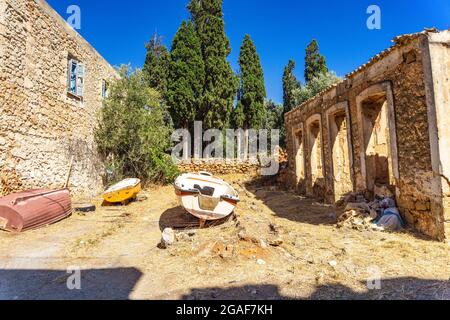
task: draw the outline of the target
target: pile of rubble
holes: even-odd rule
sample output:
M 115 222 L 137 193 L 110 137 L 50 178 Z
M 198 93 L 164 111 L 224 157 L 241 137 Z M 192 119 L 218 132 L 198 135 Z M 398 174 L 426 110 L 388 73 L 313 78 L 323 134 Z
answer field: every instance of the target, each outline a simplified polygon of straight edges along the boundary
M 338 218 L 337 227 L 340 228 L 346 227 L 357 230 L 395 231 L 400 230 L 405 226 L 396 205 L 395 201 L 391 198 L 386 196 L 376 196 L 375 200 L 371 202 L 366 201 L 363 195 L 357 195 L 355 198 L 355 202 L 350 202 L 346 203 L 344 211 Z

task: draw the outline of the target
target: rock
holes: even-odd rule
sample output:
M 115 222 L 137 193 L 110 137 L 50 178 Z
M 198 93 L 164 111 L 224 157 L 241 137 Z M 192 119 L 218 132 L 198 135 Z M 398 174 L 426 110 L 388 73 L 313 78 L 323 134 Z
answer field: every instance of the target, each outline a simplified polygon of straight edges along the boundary
M 181 242 L 182 241 L 191 241 L 192 239 L 188 234 L 184 232 L 181 232 L 176 234 L 176 240 Z
M 268 247 L 267 243 L 262 239 L 260 239 L 260 247 L 264 249 L 267 249 Z
M 257 264 L 263 266 L 261 265 L 266 265 L 266 262 L 264 261 L 265 260 L 259 259 L 257 260 Z
M 376 197 L 384 198 L 385 197 L 393 198 L 394 197 L 393 193 L 389 190 L 388 186 L 384 185 L 375 185 L 374 188 L 374 193 Z
M 334 260 L 330 261 L 329 260 L 329 265 L 332 267 L 336 267 L 337 266 L 337 262 Z
M 238 235 L 239 239 L 245 241 L 247 237 L 247 235 L 245 229 L 244 229 L 240 231 L 239 231 Z
M 175 233 L 173 229 L 169 228 L 167 228 L 163 230 L 160 246 L 160 247 L 164 249 L 174 244 L 176 239 Z
M 248 235 L 245 230 L 241 230 L 238 234 L 239 239 L 242 241 L 248 242 L 256 244 L 258 244 L 261 242 L 256 238 Z
M 356 202 L 359 203 L 365 203 L 366 201 L 366 199 L 364 195 L 357 195 L 356 198 Z
M 283 238 L 282 240 L 279 236 L 278 238 L 276 238 L 268 240 L 269 245 L 276 247 L 281 246 L 283 243 Z
M 271 232 L 275 234 L 278 234 L 279 232 L 279 228 L 278 226 L 271 223 L 269 226 Z

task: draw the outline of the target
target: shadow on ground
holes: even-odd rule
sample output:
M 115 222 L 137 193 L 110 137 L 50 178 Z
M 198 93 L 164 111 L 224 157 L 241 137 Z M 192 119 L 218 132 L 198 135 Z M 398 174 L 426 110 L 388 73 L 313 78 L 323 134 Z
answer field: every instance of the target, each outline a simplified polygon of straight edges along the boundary
M 217 300 L 291 300 L 295 299 L 314 300 L 450 300 L 450 281 L 430 280 L 404 277 L 400 278 L 381 280 L 381 290 L 371 290 L 365 289 L 364 292 L 357 292 L 350 288 L 340 284 L 330 284 L 318 286 L 310 296 L 287 296 L 280 293 L 280 287 L 273 285 L 254 285 L 225 288 L 214 288 L 192 289 L 190 293 L 181 298 L 185 300 L 202 300 L 206 299 Z M 361 284 L 366 287 L 366 283 Z
M 80 275 L 81 290 L 69 290 L 66 283 L 75 283 L 72 278 L 74 274 L 66 271 L 52 270 L 0 270 L 0 300 L 105 300 L 109 299 L 120 300 L 127 300 L 142 275 L 142 274 L 137 268 L 113 268 L 111 269 L 95 269 L 81 270 Z
M 179 229 L 198 229 L 200 225 L 200 220 L 189 213 L 181 206 L 178 206 L 167 210 L 160 216 L 159 225 L 161 232 L 166 228 Z M 212 221 L 206 222 L 205 227 L 212 227 L 220 225 L 225 223 L 234 216 L 231 215 L 223 219 Z
M 263 180 L 254 180 L 256 181 L 251 181 L 246 184 L 246 189 L 255 195 L 256 199 L 260 200 L 275 213 L 278 217 L 297 222 L 315 225 L 334 225 L 336 222 L 335 209 L 331 206 L 327 205 L 316 199 L 302 197 L 292 192 L 274 189 L 273 187 L 266 186 Z
M 68 290 L 67 283 L 73 274 L 69 274 L 65 271 L 41 270 L 0 270 L 0 300 L 125 300 L 129 299 L 142 275 L 137 268 L 115 268 L 113 269 L 93 269 L 81 271 L 81 290 Z M 290 300 L 294 299 L 321 300 L 450 300 L 450 280 L 446 281 L 412 278 L 406 277 L 381 280 L 381 290 L 365 290 L 361 292 L 357 292 L 352 289 L 341 284 L 329 284 L 318 286 L 310 296 L 291 296 L 283 295 L 279 287 L 275 285 L 247 285 L 224 288 L 218 287 L 191 289 L 189 293 L 181 296 L 181 300 Z M 360 283 L 366 288 L 367 283 Z M 138 298 L 139 292 L 134 292 Z

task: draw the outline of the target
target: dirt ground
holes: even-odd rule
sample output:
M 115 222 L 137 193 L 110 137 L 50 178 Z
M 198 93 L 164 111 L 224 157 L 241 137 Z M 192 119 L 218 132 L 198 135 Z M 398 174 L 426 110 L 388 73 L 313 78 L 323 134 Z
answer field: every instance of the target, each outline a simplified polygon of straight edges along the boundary
M 196 221 L 179 207 L 172 186 L 150 188 L 141 194 L 147 197 L 127 206 L 100 207 L 100 198 L 95 200 L 97 211 L 83 215 L 75 213 L 70 218 L 45 228 L 20 234 L 0 233 L 0 299 L 271 299 L 450 299 L 450 245 L 427 240 L 412 232 L 390 233 L 375 231 L 362 231 L 336 227 L 336 214 L 334 208 L 311 199 L 304 198 L 245 176 L 226 176 L 239 192 L 242 200 L 232 218 L 200 230 L 195 226 Z M 158 248 L 162 230 L 167 227 L 176 227 L 191 225 L 188 229 L 176 229 L 178 241 L 166 250 Z M 81 290 L 68 290 L 67 281 L 76 268 L 81 268 Z

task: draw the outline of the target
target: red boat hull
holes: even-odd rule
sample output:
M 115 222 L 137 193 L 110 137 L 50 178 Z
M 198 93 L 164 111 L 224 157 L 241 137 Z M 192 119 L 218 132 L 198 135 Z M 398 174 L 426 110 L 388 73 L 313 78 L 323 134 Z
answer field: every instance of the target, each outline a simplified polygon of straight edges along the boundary
M 39 190 L 31 190 L 9 195 L 0 199 L 0 229 L 12 232 L 21 232 L 34 229 L 54 223 L 68 217 L 72 212 L 72 206 L 70 197 L 70 193 L 68 189 L 56 190 L 49 190 L 41 189 Z

